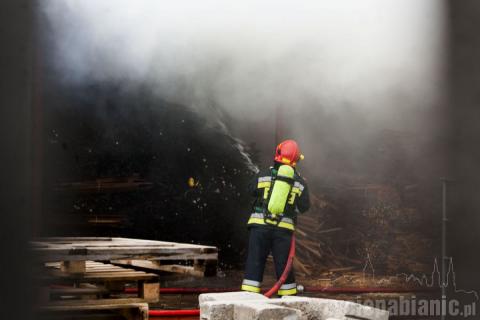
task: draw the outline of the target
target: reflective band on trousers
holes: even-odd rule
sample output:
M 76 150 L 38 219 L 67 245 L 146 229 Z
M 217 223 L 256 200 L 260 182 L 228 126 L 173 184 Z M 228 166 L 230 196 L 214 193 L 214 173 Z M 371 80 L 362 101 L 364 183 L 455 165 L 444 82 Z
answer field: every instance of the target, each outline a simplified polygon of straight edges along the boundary
M 257 293 L 261 292 L 260 291 L 260 287 L 261 283 L 259 282 L 254 280 L 244 279 L 242 283 L 241 290 L 243 291 L 247 291 Z
M 297 294 L 297 289 L 295 288 L 291 289 L 285 290 L 278 290 L 278 295 L 282 296 L 293 295 Z
M 247 223 L 248 224 L 256 224 L 265 225 L 266 223 L 267 221 L 267 224 L 276 225 L 279 227 L 282 228 L 288 229 L 293 231 L 295 228 L 292 219 L 287 217 L 283 217 L 278 224 L 278 226 L 277 222 L 272 220 L 266 219 L 266 222 L 262 213 L 252 213 Z
M 255 293 L 260 293 L 261 289 L 257 287 L 246 285 L 242 285 L 241 288 L 242 291 L 254 292 Z
M 278 291 L 278 295 L 292 295 L 297 294 L 297 287 L 296 283 L 289 283 L 291 284 L 286 284 L 282 285 Z
M 244 279 L 242 283 L 242 285 L 247 285 L 251 286 L 260 287 L 261 283 L 258 281 L 246 279 Z
M 283 284 L 280 288 L 280 290 L 286 289 L 290 289 L 298 287 L 297 286 L 297 284 L 295 283 L 292 283 L 288 284 Z

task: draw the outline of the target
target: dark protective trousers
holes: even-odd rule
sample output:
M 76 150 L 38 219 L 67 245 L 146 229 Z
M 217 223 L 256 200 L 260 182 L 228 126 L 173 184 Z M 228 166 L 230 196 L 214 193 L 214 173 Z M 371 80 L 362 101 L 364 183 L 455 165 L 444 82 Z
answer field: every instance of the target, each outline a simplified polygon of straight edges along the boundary
M 266 260 L 269 254 L 272 253 L 274 262 L 277 279 L 278 280 L 282 274 L 286 265 L 290 248 L 292 233 L 285 229 L 272 226 L 251 226 L 250 232 L 245 275 L 242 287 L 242 290 L 255 292 L 259 292 L 260 287 L 263 277 Z M 296 286 L 293 267 L 284 283 L 278 292 L 279 295 L 289 295 L 296 294 Z

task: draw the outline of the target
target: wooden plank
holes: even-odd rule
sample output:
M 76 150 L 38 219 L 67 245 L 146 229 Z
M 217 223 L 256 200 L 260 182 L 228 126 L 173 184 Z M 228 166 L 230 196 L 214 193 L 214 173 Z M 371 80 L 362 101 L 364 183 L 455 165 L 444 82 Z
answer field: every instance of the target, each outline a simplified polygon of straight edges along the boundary
M 189 244 L 138 239 L 120 238 L 111 238 L 52 237 L 48 238 L 41 238 L 31 243 L 34 258 L 41 262 L 66 261 L 103 260 L 103 261 L 125 259 L 129 258 L 144 259 L 171 260 L 186 260 L 193 259 L 214 260 L 218 260 L 218 249 L 215 247 Z
M 131 268 L 127 268 L 118 266 L 112 264 L 100 263 L 92 263 L 92 261 L 78 261 L 80 262 L 84 262 L 85 268 L 85 273 L 94 273 L 117 272 L 137 272 L 142 274 L 146 272 L 135 270 Z M 62 269 L 63 263 L 47 263 L 46 265 L 51 269 L 56 270 L 60 269 L 62 272 L 66 272 Z
M 83 273 L 102 272 L 117 272 L 136 271 L 130 268 L 126 268 L 110 266 L 111 267 L 105 266 L 107 267 L 93 267 L 87 266 L 85 272 Z M 62 272 L 66 272 L 61 268 L 57 267 L 48 267 L 48 269 L 55 270 L 61 270 Z
M 152 277 L 157 277 L 157 275 L 151 274 L 147 274 L 146 272 L 130 270 L 131 269 L 127 269 L 125 270 L 103 271 L 93 271 L 87 272 L 83 274 L 73 274 L 70 276 L 70 274 L 64 274 L 61 276 L 66 277 L 70 277 L 74 278 L 78 279 L 83 278 L 97 277 L 110 276 L 139 276 L 143 277 L 146 276 L 154 278 Z
M 174 260 L 205 259 L 214 260 L 218 259 L 218 252 L 207 252 L 193 251 L 189 249 L 165 248 L 153 248 L 137 247 L 134 249 L 121 247 L 113 249 L 109 248 L 103 248 L 83 250 L 73 250 L 53 248 L 47 249 L 37 249 L 34 255 L 37 260 L 45 262 L 52 261 L 66 261 L 89 260 L 99 260 L 103 261 L 108 260 L 115 260 L 132 258 L 141 259 Z
M 72 309 L 79 310 L 84 308 L 82 307 L 92 307 L 89 309 L 96 309 L 100 308 L 105 305 L 112 306 L 123 306 L 131 304 L 140 303 L 146 302 L 141 298 L 119 298 L 117 299 L 102 299 L 80 300 L 61 300 L 51 301 L 40 308 L 55 310 L 65 310 Z
M 109 237 L 42 237 L 40 238 L 36 238 L 38 239 L 33 241 L 36 242 L 64 242 L 71 241 L 69 242 L 76 241 L 111 241 L 115 238 Z M 125 239 L 127 238 L 123 238 L 121 239 Z
M 170 253 L 213 253 L 217 252 L 216 248 L 204 248 L 184 246 L 164 245 L 150 245 L 146 244 L 132 245 L 123 244 L 119 245 L 81 245 L 77 244 L 74 246 L 66 245 L 44 246 L 34 248 L 34 252 L 46 252 L 70 254 L 70 255 L 81 254 L 85 255 L 91 252 L 99 252 L 105 254 L 111 252 L 113 253 L 122 252 L 126 250 L 133 250 L 132 254 L 138 254 L 137 251 L 141 254 L 146 253 L 153 253 L 157 252 L 161 253 L 165 252 Z M 53 261 L 63 261 L 67 259 L 59 259 Z M 94 260 L 92 259 L 84 259 L 87 260 Z
M 204 270 L 200 270 L 196 269 L 192 266 L 188 266 L 173 264 L 168 264 L 162 265 L 159 261 L 141 260 L 116 260 L 111 262 L 121 265 L 138 267 L 153 270 L 167 272 L 175 273 L 186 274 L 198 277 L 204 277 Z
M 149 280 L 153 280 L 158 278 L 158 276 L 153 274 L 143 273 L 131 272 L 129 273 L 103 273 L 99 274 L 95 273 L 89 274 L 85 274 L 81 276 L 77 276 L 74 274 L 68 274 L 54 273 L 47 275 L 40 276 L 39 280 L 53 282 L 57 281 L 61 283 L 67 282 L 78 281 L 91 281 L 95 282 L 112 281 L 130 281 Z
M 39 238 L 33 241 L 32 244 L 42 247 L 62 247 L 69 246 L 67 247 L 82 246 L 153 246 L 164 246 L 171 247 L 173 246 L 181 248 L 181 247 L 196 248 L 202 249 L 203 248 L 211 248 L 216 249 L 216 247 L 184 243 L 180 243 L 141 239 L 121 238 L 99 238 L 77 237 L 47 237 L 45 238 Z
M 118 246 L 165 246 L 170 247 L 175 246 L 175 247 L 202 248 L 214 248 L 216 247 L 184 243 L 169 242 L 152 240 L 125 238 L 103 238 L 81 237 L 47 237 L 43 238 L 38 238 L 31 243 L 43 247 L 61 247 L 70 246 L 68 247 L 77 246 L 109 246 L 113 247 Z
M 60 269 L 64 272 L 68 273 L 79 274 L 85 273 L 86 269 L 86 266 L 85 261 L 63 261 L 60 265 Z
M 172 265 L 159 265 L 157 270 L 167 272 L 175 273 L 186 274 L 198 277 L 202 277 L 204 276 L 204 272 L 205 271 L 196 269 L 192 266 Z
M 62 260 L 79 261 L 88 259 L 97 260 L 110 260 L 133 259 L 145 259 L 162 261 L 163 260 L 190 260 L 197 259 L 214 260 L 218 259 L 218 254 L 198 254 L 196 253 L 180 254 L 173 252 L 165 252 L 161 253 L 157 251 L 155 252 L 146 252 L 133 254 L 126 250 L 123 253 L 110 253 L 106 254 L 98 253 L 90 253 L 87 255 L 72 255 L 68 253 L 64 253 L 60 252 L 56 253 L 46 253 L 36 256 L 37 259 L 44 262 L 49 261 Z
M 134 282 L 144 280 L 149 280 L 154 281 L 158 279 L 158 275 L 132 269 L 99 262 L 85 261 L 86 271 L 83 273 L 68 273 L 61 270 L 62 263 L 47 263 L 48 266 L 43 273 L 38 276 L 39 280 L 49 282 L 54 282 L 69 283 L 83 281 L 103 282 L 108 281 L 127 281 Z
M 121 265 L 122 267 L 127 266 L 132 266 L 137 267 L 154 270 L 161 270 L 157 268 L 160 266 L 160 263 L 156 261 L 146 260 L 139 260 L 125 259 L 123 260 L 112 260 L 111 262 L 116 265 Z
M 160 286 L 158 282 L 154 282 L 150 283 L 146 282 L 141 282 L 139 285 L 139 297 L 143 298 L 146 302 L 153 303 L 155 303 L 159 301 L 160 289 L 159 291 Z
M 90 268 L 86 270 L 86 273 L 94 273 L 111 272 L 132 272 L 136 271 L 132 269 L 122 268 L 119 267 L 118 269 L 112 268 Z

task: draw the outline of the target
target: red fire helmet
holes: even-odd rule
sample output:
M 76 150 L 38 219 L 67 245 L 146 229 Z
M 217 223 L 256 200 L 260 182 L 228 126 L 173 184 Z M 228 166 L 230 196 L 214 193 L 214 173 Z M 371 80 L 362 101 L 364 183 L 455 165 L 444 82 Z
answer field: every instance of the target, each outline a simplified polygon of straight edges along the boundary
M 304 159 L 304 157 L 301 153 L 299 148 L 297 142 L 293 140 L 285 140 L 277 146 L 274 160 L 277 162 L 290 165 L 295 166 L 298 161 Z

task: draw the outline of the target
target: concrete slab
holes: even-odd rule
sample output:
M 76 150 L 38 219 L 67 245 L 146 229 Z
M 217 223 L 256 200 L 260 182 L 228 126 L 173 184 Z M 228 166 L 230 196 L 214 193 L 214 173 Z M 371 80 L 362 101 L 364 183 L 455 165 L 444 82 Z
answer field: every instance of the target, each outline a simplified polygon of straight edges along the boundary
M 269 299 L 259 294 L 244 292 L 232 292 L 230 293 L 223 293 L 207 294 L 201 295 L 200 303 L 201 319 L 206 320 L 234 319 L 249 320 L 260 319 L 265 320 L 269 319 L 308 320 L 350 320 L 354 319 L 371 320 L 388 320 L 388 312 L 383 310 L 378 309 L 347 301 L 328 299 L 291 296 L 273 299 Z
M 268 320 L 272 319 L 297 320 L 306 320 L 302 315 L 300 311 L 292 308 L 284 307 L 277 305 L 269 304 L 268 301 L 260 300 L 251 300 L 249 301 L 207 301 L 200 304 L 200 318 L 204 320 Z

